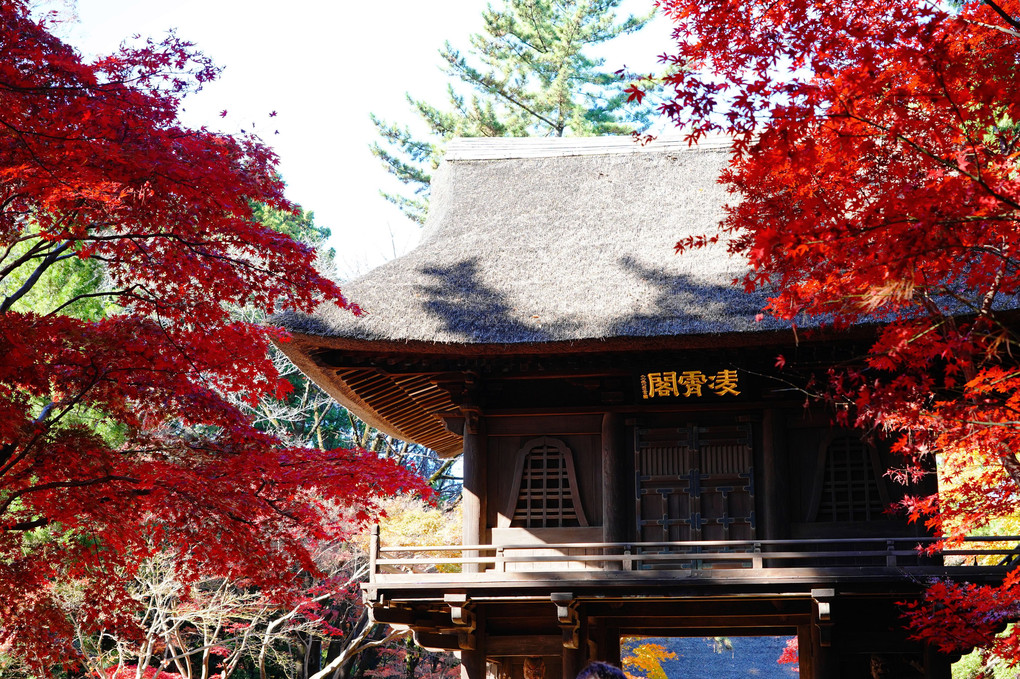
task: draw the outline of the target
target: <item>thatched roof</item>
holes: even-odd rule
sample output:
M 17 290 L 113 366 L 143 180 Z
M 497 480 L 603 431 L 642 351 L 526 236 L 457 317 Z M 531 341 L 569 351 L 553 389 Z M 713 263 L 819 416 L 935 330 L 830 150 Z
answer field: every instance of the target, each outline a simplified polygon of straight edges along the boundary
M 386 374 L 386 370 L 339 370 L 321 360 L 321 351 L 466 354 L 544 353 L 657 345 L 671 347 L 704 346 L 781 327 L 772 319 L 755 322 L 765 300 L 732 284 L 746 272 L 746 262 L 730 256 L 721 244 L 677 256 L 673 245 L 684 236 L 710 234 L 716 231 L 725 201 L 732 199 L 717 179 L 729 156 L 727 143 L 706 143 L 692 149 L 678 140 L 639 145 L 628 138 L 586 139 L 467 139 L 453 141 L 433 180 L 430 210 L 422 242 L 415 250 L 343 286 L 345 294 L 367 312 L 360 317 L 326 304 L 313 315 L 287 315 L 277 319 L 296 339 L 282 348 L 303 370 L 364 420 L 390 433 L 453 454 L 459 450 L 460 438 L 448 433 L 435 412 L 454 407 L 435 387 Z
M 629 138 L 586 139 L 465 139 L 453 141 L 433 181 L 431 206 L 423 240 L 415 250 L 344 285 L 345 294 L 367 312 L 362 318 L 326 305 L 313 316 L 287 316 L 282 322 L 289 330 L 307 335 L 365 340 L 415 341 L 449 344 L 519 344 L 622 337 L 644 337 L 745 332 L 770 328 L 754 321 L 765 301 L 731 284 L 747 270 L 744 261 L 729 256 L 721 244 L 677 257 L 672 247 L 681 237 L 715 232 L 728 196 L 716 178 L 729 157 L 726 144 L 710 143 L 691 148 L 679 141 L 638 145 Z

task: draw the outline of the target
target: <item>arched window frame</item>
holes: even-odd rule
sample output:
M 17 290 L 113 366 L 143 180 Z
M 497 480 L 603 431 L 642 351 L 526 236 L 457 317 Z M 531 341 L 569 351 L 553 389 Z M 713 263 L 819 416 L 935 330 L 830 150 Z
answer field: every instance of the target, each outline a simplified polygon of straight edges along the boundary
M 522 528 L 550 528 L 563 526 L 562 508 L 568 498 L 574 510 L 570 520 L 575 520 L 580 528 L 589 526 L 580 498 L 572 451 L 562 440 L 551 437 L 539 437 L 527 441 L 518 451 L 513 478 L 513 484 L 506 508 L 500 518 L 501 527 L 514 526 L 527 462 L 530 455 L 539 448 L 551 448 L 557 451 L 561 458 L 564 472 L 559 489 L 559 504 L 561 511 L 558 522 L 553 522 L 545 514 L 533 520 L 529 511 Z M 548 500 L 548 495 L 542 501 Z
M 878 493 L 879 501 L 883 509 L 890 505 L 891 501 L 884 482 L 880 475 L 881 465 L 877 449 L 850 432 L 844 431 L 833 431 L 828 434 L 821 443 L 819 449 L 819 462 L 816 469 L 812 495 L 807 517 L 807 522 L 819 522 L 818 518 L 822 505 L 822 497 L 824 492 L 826 471 L 829 467 L 833 444 L 843 439 L 849 439 L 859 444 L 867 454 L 866 459 L 870 465 L 870 478 L 874 483 Z M 860 518 L 854 517 L 853 522 L 876 520 L 882 517 L 870 517 L 870 507 L 866 506 L 860 510 L 865 515 Z M 836 523 L 850 521 L 850 519 L 834 519 L 825 523 Z

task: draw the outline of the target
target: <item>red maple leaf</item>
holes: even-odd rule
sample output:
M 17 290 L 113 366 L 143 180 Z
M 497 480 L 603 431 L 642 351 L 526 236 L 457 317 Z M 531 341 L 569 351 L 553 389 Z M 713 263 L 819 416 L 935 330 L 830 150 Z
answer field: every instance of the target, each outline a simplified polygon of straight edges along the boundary
M 818 389 L 836 406 L 837 420 L 887 435 L 900 459 L 888 475 L 909 484 L 918 481 L 939 461 L 940 494 L 905 498 L 903 509 L 949 539 L 1015 516 L 1020 477 L 1015 458 L 1020 446 L 1020 350 L 1014 311 L 1020 291 L 1020 184 L 1016 173 L 1020 134 L 1020 75 L 1014 60 L 1020 46 L 1020 6 L 1015 2 L 969 2 L 954 6 L 910 0 L 859 0 L 849 4 L 818 0 L 747 0 L 736 15 L 729 0 L 659 0 L 659 4 L 674 23 L 675 47 L 664 61 L 685 66 L 664 78 L 675 96 L 662 109 L 693 139 L 710 132 L 725 133 L 733 140 L 732 163 L 721 177 L 740 198 L 729 203 L 721 227 L 733 252 L 751 261 L 744 289 L 768 288 L 772 314 L 789 320 L 803 314 L 840 329 L 863 322 L 881 328 L 867 355 L 855 364 L 834 368 Z M 1020 605 L 1020 590 L 1012 579 L 1000 588 L 937 584 L 912 608 L 909 623 L 916 636 L 950 651 L 981 644 L 1013 666 L 1020 660 L 1020 631 L 994 636 Z
M 642 89 L 638 88 L 635 84 L 632 84 L 623 90 L 628 95 L 627 100 L 629 102 L 636 101 L 639 105 L 647 94 Z
M 188 129 L 177 119 L 181 97 L 216 75 L 210 61 L 173 35 L 89 63 L 32 19 L 25 1 L 0 2 L 0 77 L 5 124 L 20 133 L 0 135 L 0 172 L 6 192 L 0 204 L 0 545 L 0 647 L 48 675 L 47 665 L 74 661 L 73 633 L 60 592 L 70 582 L 82 600 L 82 622 L 88 629 L 132 630 L 137 605 L 128 589 L 141 560 L 158 550 L 178 554 L 181 573 L 228 572 L 236 579 L 267 591 L 286 591 L 298 569 L 316 571 L 309 549 L 317 540 L 337 535 L 327 509 L 332 504 L 370 518 L 376 497 L 419 485 L 405 472 L 365 451 L 307 449 L 288 445 L 254 426 L 225 394 L 252 399 L 279 391 L 280 379 L 266 349 L 272 332 L 232 315 L 230 308 L 308 311 L 324 300 L 347 306 L 337 286 L 316 271 L 314 250 L 256 221 L 253 204 L 289 210 L 273 151 L 255 139 Z M 34 287 L 51 276 L 62 262 L 110 285 L 81 291 L 72 286 L 57 300 Z

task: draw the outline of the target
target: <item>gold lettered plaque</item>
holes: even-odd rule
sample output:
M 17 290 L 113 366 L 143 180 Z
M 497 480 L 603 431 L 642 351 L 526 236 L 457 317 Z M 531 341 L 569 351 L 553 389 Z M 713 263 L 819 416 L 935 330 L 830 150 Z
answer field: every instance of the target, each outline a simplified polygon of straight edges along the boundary
M 713 395 L 717 397 L 736 397 L 741 395 L 740 377 L 736 369 L 728 369 L 709 371 L 692 369 L 688 370 L 678 370 L 647 372 L 640 374 L 641 395 L 644 400 L 668 398 L 699 399 L 703 397 Z

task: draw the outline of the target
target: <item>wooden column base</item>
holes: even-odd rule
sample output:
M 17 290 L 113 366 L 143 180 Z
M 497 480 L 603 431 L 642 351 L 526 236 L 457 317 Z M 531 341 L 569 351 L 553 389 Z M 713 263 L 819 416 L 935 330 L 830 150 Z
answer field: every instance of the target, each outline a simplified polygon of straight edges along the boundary
M 486 673 L 486 660 L 484 651 L 478 650 L 460 651 L 461 667 L 461 679 L 485 679 Z

